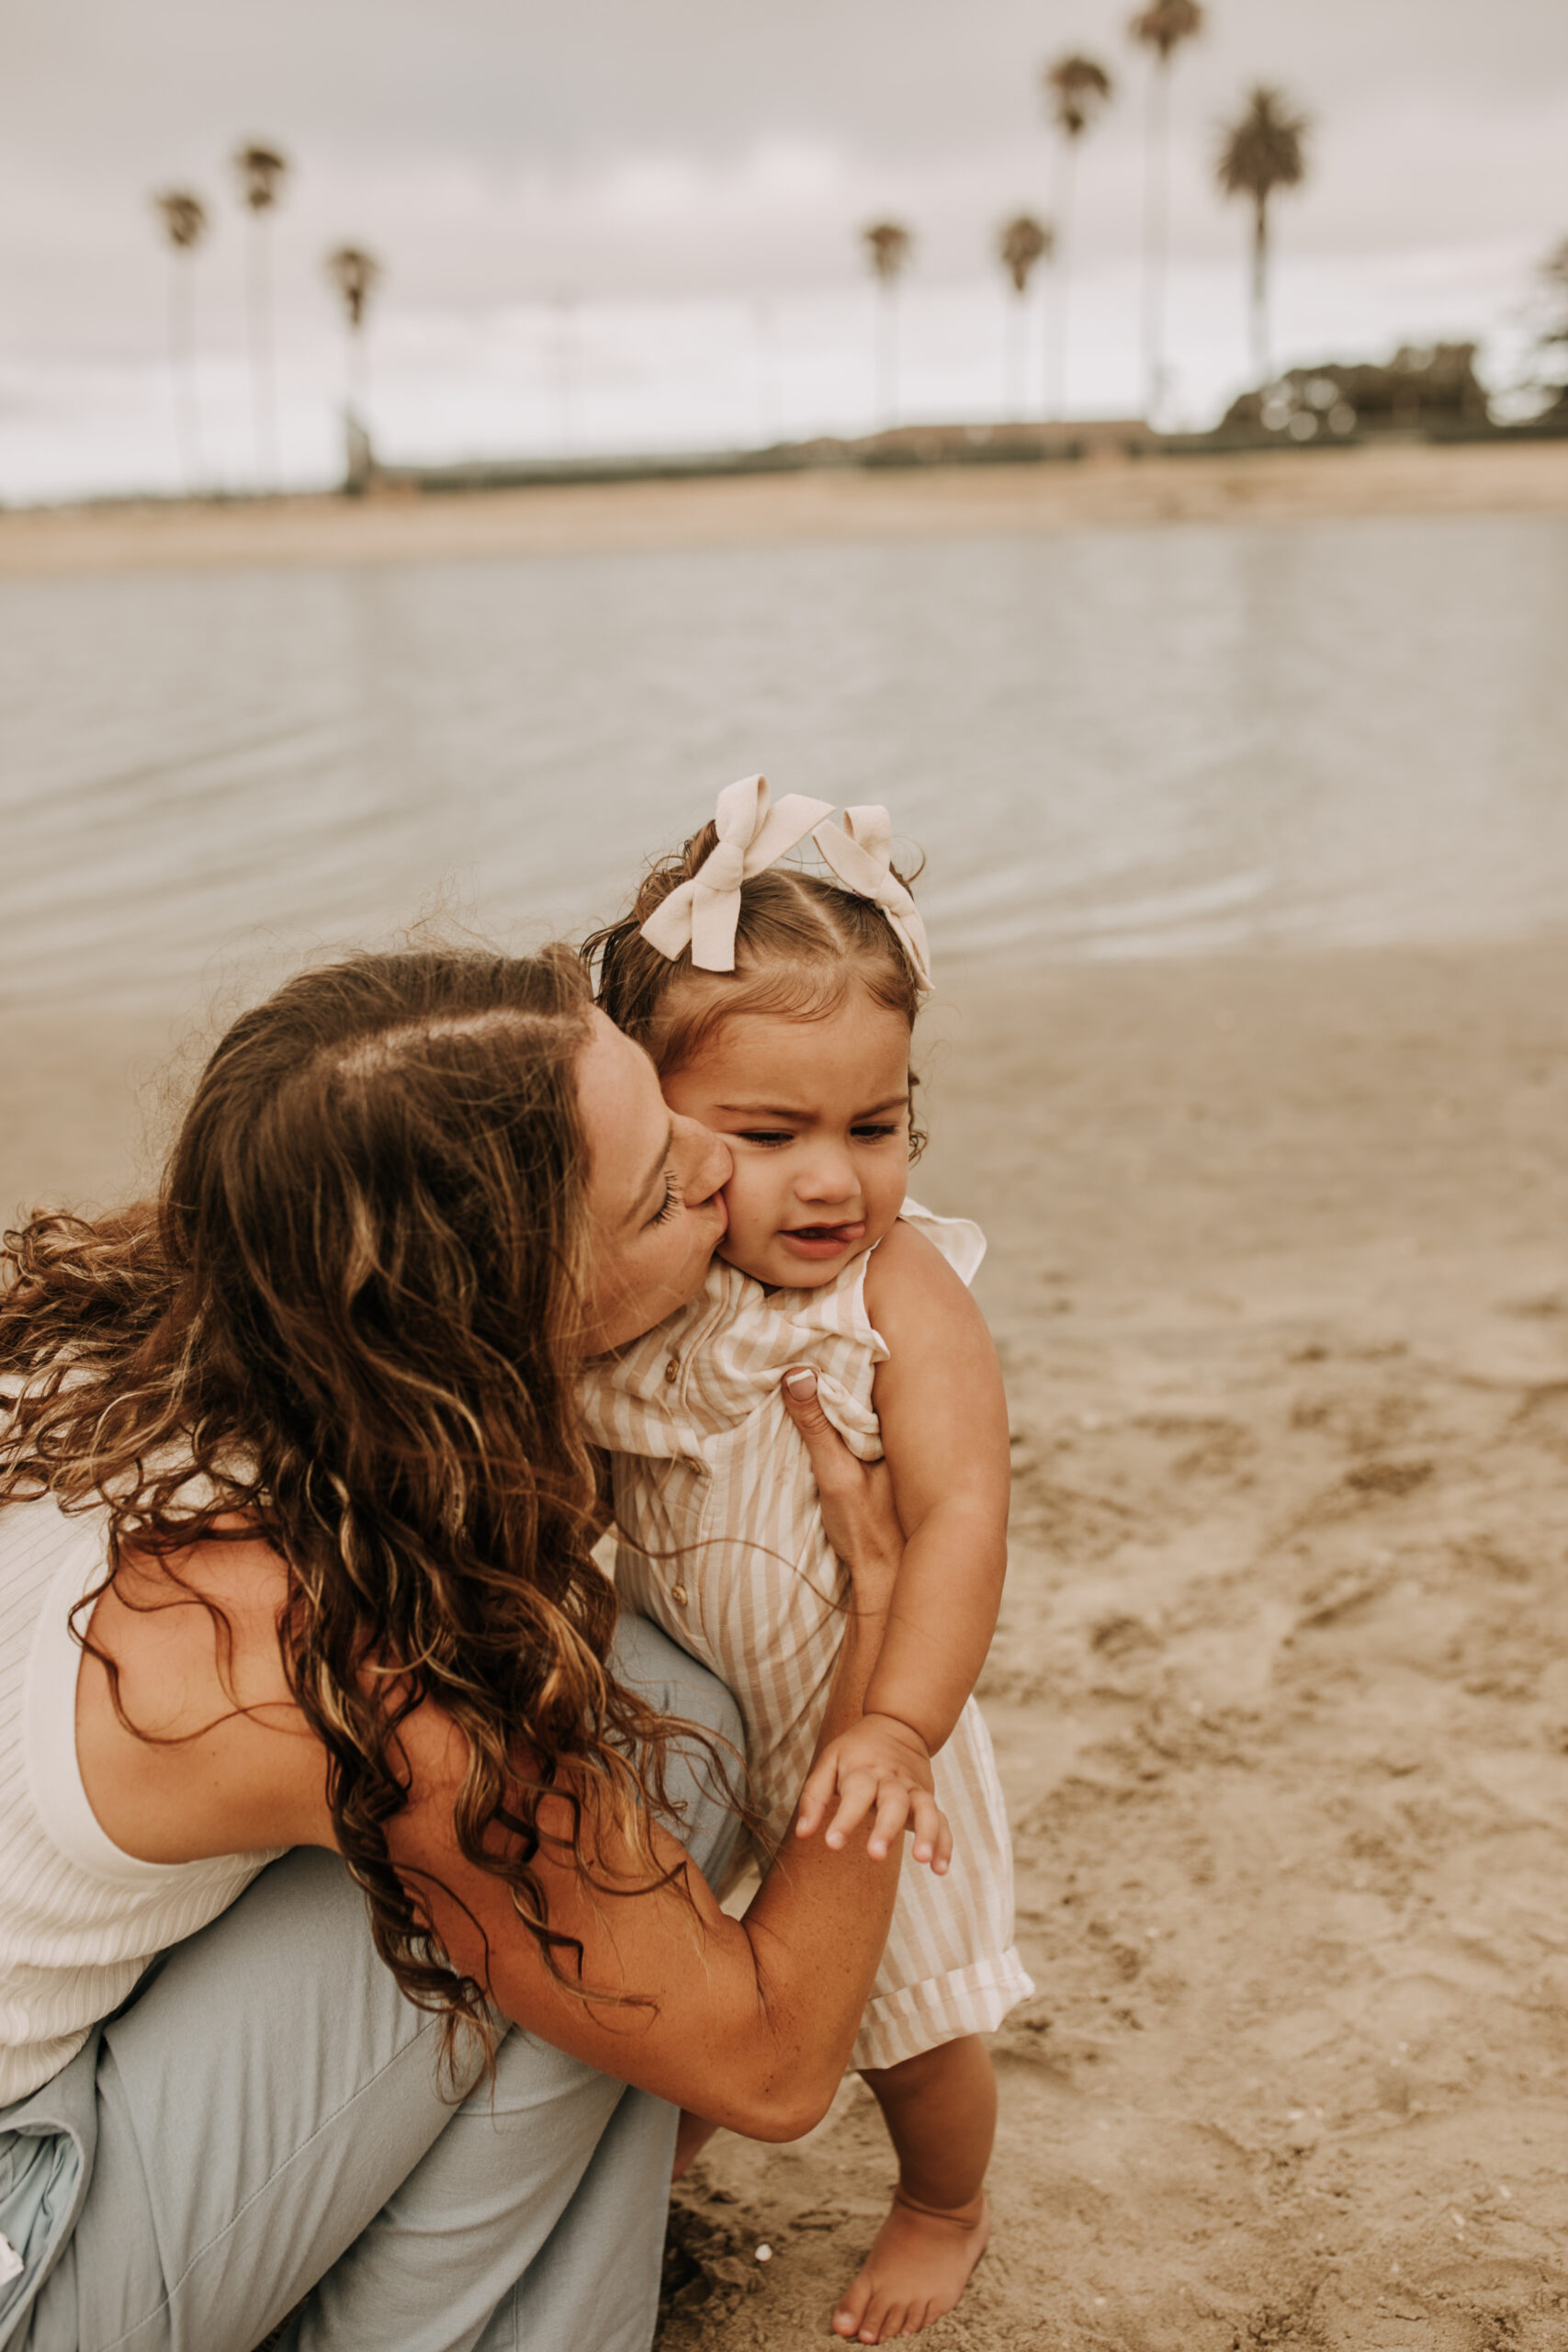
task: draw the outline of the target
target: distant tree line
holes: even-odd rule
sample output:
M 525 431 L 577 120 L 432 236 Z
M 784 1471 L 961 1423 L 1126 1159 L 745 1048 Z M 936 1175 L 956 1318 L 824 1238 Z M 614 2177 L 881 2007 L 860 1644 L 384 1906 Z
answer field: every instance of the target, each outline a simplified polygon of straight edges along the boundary
M 1211 169 L 1218 193 L 1247 208 L 1247 291 L 1254 388 L 1232 405 L 1226 426 L 1264 428 L 1300 440 L 1346 435 L 1362 425 L 1419 424 L 1432 418 L 1483 419 L 1487 408 L 1471 343 L 1402 351 L 1385 366 L 1332 364 L 1275 375 L 1270 315 L 1274 199 L 1308 177 L 1312 118 L 1276 85 L 1257 84 L 1216 133 Z M 1076 184 L 1080 146 L 1118 95 L 1114 73 L 1099 59 L 1074 50 L 1045 63 L 1039 80 L 1055 141 L 1051 205 L 1046 217 L 1021 209 L 998 225 L 991 244 L 1010 302 L 1005 404 L 1016 419 L 1028 413 L 1028 295 L 1043 266 L 1051 289 L 1037 413 L 1060 420 L 1068 411 L 1071 271 Z M 1145 417 L 1157 426 L 1167 405 L 1169 379 L 1166 347 L 1173 70 L 1183 48 L 1204 32 L 1207 12 L 1198 0 L 1150 0 L 1128 20 L 1128 39 L 1146 55 L 1140 332 Z M 252 141 L 232 156 L 241 207 L 247 216 L 246 302 L 256 482 L 270 491 L 280 484 L 271 263 L 271 220 L 289 177 L 289 161 L 277 146 Z M 208 205 L 195 190 L 175 187 L 153 198 L 170 251 L 169 355 L 181 464 L 187 489 L 202 487 L 206 472 L 197 357 L 195 258 L 211 226 Z M 345 243 L 324 257 L 325 276 L 340 300 L 345 332 L 344 411 L 350 451 L 349 487 L 361 486 L 369 472 L 367 312 L 382 266 L 365 247 Z M 885 428 L 898 416 L 899 293 L 918 244 L 908 223 L 882 217 L 860 232 L 876 293 L 874 375 L 876 414 Z M 1549 256 L 1542 273 L 1544 321 L 1538 341 L 1539 385 L 1550 414 L 1568 413 L 1568 240 Z

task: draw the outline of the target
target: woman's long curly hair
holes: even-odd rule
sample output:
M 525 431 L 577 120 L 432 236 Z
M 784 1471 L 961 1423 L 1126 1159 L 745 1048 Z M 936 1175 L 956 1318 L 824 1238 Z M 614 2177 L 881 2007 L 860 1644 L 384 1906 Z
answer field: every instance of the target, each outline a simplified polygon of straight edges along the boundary
M 612 1021 L 648 1050 L 661 1078 L 697 1057 L 724 1021 L 744 1014 L 809 1022 L 833 1013 L 857 984 L 878 1005 L 901 1014 L 912 1031 L 921 1001 L 919 987 L 901 945 L 879 908 L 831 878 L 797 866 L 775 865 L 741 883 L 733 972 L 709 973 L 694 967 L 689 948 L 672 960 L 641 936 L 642 926 L 671 892 L 696 876 L 718 842 L 716 823 L 710 820 L 675 852 L 649 866 L 625 916 L 589 935 L 578 952 L 596 978 L 596 1001 Z M 927 1138 L 911 1121 L 910 1159 L 917 1159 Z
M 607 1672 L 615 1600 L 589 1555 L 604 1519 L 574 1396 L 588 1269 L 587 1154 L 575 1093 L 591 1001 L 579 962 L 561 947 L 525 960 L 464 950 L 362 956 L 299 975 L 231 1027 L 198 1081 L 156 1202 L 96 1223 L 41 1212 L 6 1238 L 0 1267 L 0 1380 L 15 1405 L 0 1424 L 0 1503 L 50 1492 L 67 1511 L 108 1507 L 105 1591 L 129 1551 L 167 1555 L 242 1529 L 272 1544 L 288 1572 L 279 1637 L 291 1690 L 329 1758 L 327 1794 L 341 1850 L 368 1899 L 376 1946 L 410 1999 L 488 2035 L 484 1989 L 452 1970 L 389 1860 L 385 1826 L 407 1801 L 397 1726 L 422 1702 L 436 1702 L 466 1736 L 468 1762 L 454 1817 L 466 1860 L 507 1883 L 518 1915 L 564 1983 L 581 1976 L 581 1949 L 550 1928 L 533 1862 L 546 1838 L 537 1808 L 551 1787 L 568 1797 L 571 1851 L 581 1860 L 574 1782 L 592 1770 L 649 1860 L 641 1808 L 662 1798 L 661 1724 Z

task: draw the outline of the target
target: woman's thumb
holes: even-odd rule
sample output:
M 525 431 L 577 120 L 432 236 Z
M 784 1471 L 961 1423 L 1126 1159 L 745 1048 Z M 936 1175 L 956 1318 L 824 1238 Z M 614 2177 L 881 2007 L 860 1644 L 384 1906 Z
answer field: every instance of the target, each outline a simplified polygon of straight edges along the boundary
M 793 1420 L 807 1440 L 832 1430 L 818 1397 L 817 1374 L 811 1367 L 794 1367 L 784 1373 L 782 1385 L 784 1400 Z

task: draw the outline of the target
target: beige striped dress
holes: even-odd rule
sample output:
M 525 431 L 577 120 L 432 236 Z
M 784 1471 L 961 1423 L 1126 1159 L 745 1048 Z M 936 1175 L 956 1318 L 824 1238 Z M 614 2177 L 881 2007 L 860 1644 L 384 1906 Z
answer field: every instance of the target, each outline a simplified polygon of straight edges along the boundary
M 730 1687 L 745 1718 L 753 1799 L 773 1839 L 784 1837 L 814 1751 L 840 1645 L 846 1579 L 826 1538 L 806 1450 L 779 1397 L 780 1374 L 793 1364 L 812 1364 L 826 1414 L 863 1461 L 883 1453 L 872 1397 L 873 1372 L 890 1351 L 869 1320 L 863 1295 L 867 1252 L 830 1283 L 818 1289 L 773 1292 L 716 1259 L 704 1291 L 675 1317 L 590 1369 L 582 1387 L 592 1433 L 614 1456 L 617 1588 L 624 1603 L 654 1621 Z M 1032 1987 L 1014 1947 L 1011 1847 L 989 1739 L 973 1699 L 934 1763 L 936 1793 L 954 1833 L 953 1862 L 943 1879 L 906 1859 L 891 1931 L 852 2056 L 855 2066 L 883 2068 L 966 2033 L 990 2030 Z M 970 1281 L 986 1246 L 977 1227 L 906 1204 L 903 1212 Z

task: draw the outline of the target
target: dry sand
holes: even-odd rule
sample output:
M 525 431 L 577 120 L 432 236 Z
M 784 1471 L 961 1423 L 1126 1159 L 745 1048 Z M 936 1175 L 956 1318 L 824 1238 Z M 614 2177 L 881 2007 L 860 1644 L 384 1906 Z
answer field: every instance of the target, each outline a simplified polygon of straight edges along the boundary
M 1002 2096 L 994 2244 L 958 2313 L 929 2334 L 931 2352 L 1252 2352 L 1284 2345 L 1339 2352 L 1560 2352 L 1568 2343 L 1568 1920 L 1563 1903 L 1568 1749 L 1568 944 L 1490 950 L 1068 970 L 956 987 L 936 1063 L 928 1199 L 979 1215 L 993 1238 L 982 1290 L 1007 1362 L 1017 1459 L 1013 1564 L 1001 1630 L 982 1687 L 1016 1828 L 1020 1939 L 1039 1994 L 996 2038 Z M 882 2211 L 890 2166 L 870 2098 L 851 2084 L 823 2130 L 793 2151 L 717 2141 L 678 2211 L 664 2352 L 814 2346 Z
M 994 2245 L 959 2312 L 928 2336 L 932 2352 L 1249 2352 L 1296 2345 L 1333 2352 L 1560 2352 L 1568 2343 L 1568 1922 L 1562 1900 L 1568 1744 L 1568 942 L 1524 946 L 959 975 L 931 1017 L 934 1141 L 920 1193 L 985 1221 L 993 1245 L 980 1287 L 1005 1353 L 1017 1440 L 1015 1555 L 1001 1632 L 983 1686 L 1017 1832 L 1020 1939 L 1040 1992 L 996 2040 L 1003 2091 Z M 814 2347 L 884 2205 L 890 2168 L 870 2098 L 851 2083 L 825 2127 L 794 2150 L 717 2141 L 677 2211 L 665 2352 Z M 39 1033 L 0 1091 L 0 1204 L 42 1187 L 102 1197 L 127 1181 L 137 1130 L 125 1070 L 152 1067 L 156 1032 L 101 1023 L 90 1056 L 64 1027 Z
M 781 543 L 1028 533 L 1089 526 L 1231 521 L 1283 522 L 1370 514 L 1568 512 L 1568 438 L 1555 442 L 1435 447 L 1421 444 L 1131 460 L 1109 456 L 1074 464 L 965 466 L 540 488 L 434 496 L 390 492 L 356 503 L 326 496 L 200 507 L 172 503 L 0 513 L 0 577 L 264 564 L 364 562 Z

